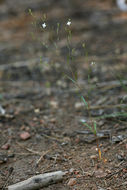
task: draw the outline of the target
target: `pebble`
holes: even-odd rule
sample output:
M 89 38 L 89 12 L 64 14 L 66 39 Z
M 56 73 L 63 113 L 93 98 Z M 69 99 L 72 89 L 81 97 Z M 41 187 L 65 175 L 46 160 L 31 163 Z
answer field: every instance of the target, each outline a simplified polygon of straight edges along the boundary
M 50 105 L 54 108 L 56 108 L 54 109 L 58 108 L 58 102 L 56 101 L 52 101 L 54 100 L 50 101 Z
M 98 158 L 98 155 L 91 155 L 90 158 L 93 159 L 93 160 Z
M 22 140 L 26 140 L 30 138 L 31 137 L 30 133 L 26 132 L 22 132 L 20 135 L 20 137 Z
M 75 104 L 75 108 L 78 109 L 82 108 L 83 106 L 84 108 L 84 103 L 82 102 L 76 102 Z
M 10 148 L 10 144 L 6 143 L 7 144 L 4 144 L 1 148 L 4 150 L 8 150 Z
M 69 182 L 66 184 L 69 186 L 73 186 L 77 183 L 76 178 L 70 178 Z

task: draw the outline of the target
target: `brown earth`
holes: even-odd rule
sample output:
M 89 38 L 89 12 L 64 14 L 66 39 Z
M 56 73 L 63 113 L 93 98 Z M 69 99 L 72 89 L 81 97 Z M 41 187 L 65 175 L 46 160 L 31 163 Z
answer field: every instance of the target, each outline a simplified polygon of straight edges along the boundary
M 90 0 L 83 1 L 79 0 L 64 1 L 60 0 L 24 0 L 20 1 L 14 0 L 4 0 L 0 2 L 0 103 L 6 114 L 0 113 L 0 189 L 7 189 L 2 187 L 24 180 L 36 174 L 60 170 L 68 171 L 68 175 L 64 178 L 62 182 L 43 188 L 45 190 L 55 190 L 59 189 L 64 190 L 70 189 L 75 190 L 123 190 L 127 188 L 127 106 L 127 74 L 127 13 L 122 13 L 116 6 L 114 0 L 98 0 L 94 1 Z M 90 124 L 94 120 L 97 124 L 97 133 L 102 156 L 101 161 L 98 155 L 96 137 L 90 132 L 88 128 L 81 123 L 81 119 Z M 89 103 L 89 110 L 83 105 L 77 92 L 77 87 L 65 75 L 73 77 L 72 72 L 77 74 L 77 81 L 81 88 L 81 94 L 86 97 Z M 67 61 L 68 50 L 67 45 L 67 31 L 65 31 L 65 27 L 72 31 L 72 37 L 70 45 L 70 49 L 75 49 L 73 58 L 68 66 Z M 47 16 L 46 21 L 47 27 L 43 30 L 41 25 L 44 21 L 43 18 L 44 12 Z M 71 178 L 75 178 L 75 183 L 71 187 L 68 182 Z M 60 30 L 58 35 L 56 35 L 57 25 L 58 21 L 60 24 Z M 66 25 L 68 19 L 71 19 L 71 26 Z M 32 10 L 34 17 L 30 16 L 28 9 Z M 41 155 L 43 156 L 38 165 L 36 165 Z M 48 48 L 43 45 L 42 42 L 47 42 Z M 9 172 L 13 167 L 13 171 L 8 178 Z M 85 50 L 82 46 L 84 42 L 86 45 Z M 36 28 L 32 23 L 36 21 Z M 58 46 L 53 46 L 55 41 Z

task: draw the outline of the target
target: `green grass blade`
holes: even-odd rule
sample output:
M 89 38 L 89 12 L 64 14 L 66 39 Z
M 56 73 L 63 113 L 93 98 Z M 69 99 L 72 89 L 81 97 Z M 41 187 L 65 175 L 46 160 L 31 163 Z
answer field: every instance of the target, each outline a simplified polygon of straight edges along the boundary
M 88 105 L 84 97 L 81 95 L 81 98 L 87 108 L 88 108 Z

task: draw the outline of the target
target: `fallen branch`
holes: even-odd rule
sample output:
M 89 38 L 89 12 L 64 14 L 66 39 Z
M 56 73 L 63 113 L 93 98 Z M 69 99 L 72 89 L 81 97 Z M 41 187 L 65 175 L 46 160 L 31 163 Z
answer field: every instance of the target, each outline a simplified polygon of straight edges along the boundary
M 55 172 L 47 173 L 34 176 L 24 181 L 17 183 L 13 185 L 8 186 L 8 190 L 34 190 L 39 189 L 43 187 L 48 186 L 48 185 L 56 183 L 62 180 L 64 175 L 66 174 L 66 172 L 58 171 Z

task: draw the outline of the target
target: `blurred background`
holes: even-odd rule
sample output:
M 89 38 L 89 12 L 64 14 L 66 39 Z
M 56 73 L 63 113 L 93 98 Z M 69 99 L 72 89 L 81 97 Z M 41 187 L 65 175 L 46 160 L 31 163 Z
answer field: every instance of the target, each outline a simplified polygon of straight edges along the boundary
M 126 57 L 127 45 L 126 41 L 127 27 L 127 13 L 120 10 L 116 4 L 115 0 L 76 0 L 29 0 L 0 0 L 0 79 L 3 80 L 41 80 L 44 76 L 39 63 L 41 58 L 43 63 L 56 62 L 65 62 L 67 55 L 67 35 L 65 31 L 66 24 L 69 19 L 71 20 L 72 41 L 71 42 L 72 48 L 75 48 L 75 61 L 83 62 L 81 57 L 82 57 L 84 51 L 82 47 L 83 42 L 86 45 L 85 52 L 88 56 L 88 60 L 106 63 L 111 64 L 117 61 L 118 63 L 126 61 Z M 56 49 L 54 47 L 54 42 L 56 42 L 57 37 L 56 33 L 57 27 L 57 23 L 60 23 L 60 33 L 59 40 L 57 40 L 57 49 L 59 53 L 59 57 L 56 53 Z M 44 30 L 39 29 L 43 23 L 43 16 L 46 15 L 45 21 L 47 26 Z M 34 16 L 29 15 L 29 9 L 31 9 Z M 43 45 L 46 41 L 48 48 Z M 33 22 L 36 22 L 36 27 L 34 26 Z M 43 68 L 48 70 L 48 66 Z

